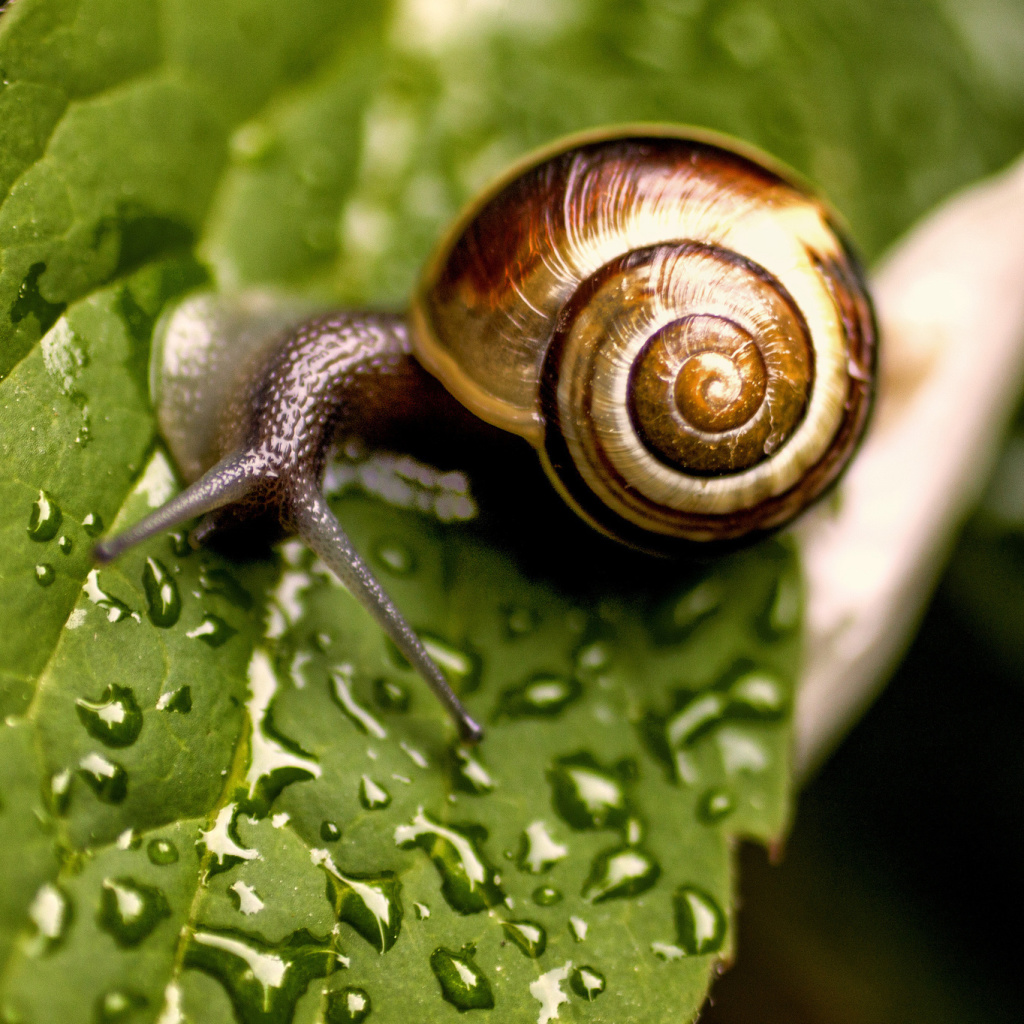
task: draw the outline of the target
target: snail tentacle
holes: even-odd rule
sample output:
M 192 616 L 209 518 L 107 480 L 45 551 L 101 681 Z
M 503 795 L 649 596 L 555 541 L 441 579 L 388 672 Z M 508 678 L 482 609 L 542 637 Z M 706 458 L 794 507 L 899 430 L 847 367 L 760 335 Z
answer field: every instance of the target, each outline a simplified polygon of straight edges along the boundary
M 241 501 L 253 489 L 261 475 L 261 460 L 248 451 L 228 455 L 183 491 L 137 523 L 120 533 L 106 538 L 94 546 L 94 557 L 101 563 L 109 562 L 127 550 L 164 531 L 198 517 Z
M 475 743 L 483 737 L 483 729 L 470 715 L 458 698 L 414 631 L 388 596 L 367 564 L 355 549 L 319 490 L 310 484 L 292 496 L 290 511 L 299 535 L 316 555 L 327 565 L 362 606 L 366 608 L 410 664 L 424 679 L 457 725 L 464 741 Z

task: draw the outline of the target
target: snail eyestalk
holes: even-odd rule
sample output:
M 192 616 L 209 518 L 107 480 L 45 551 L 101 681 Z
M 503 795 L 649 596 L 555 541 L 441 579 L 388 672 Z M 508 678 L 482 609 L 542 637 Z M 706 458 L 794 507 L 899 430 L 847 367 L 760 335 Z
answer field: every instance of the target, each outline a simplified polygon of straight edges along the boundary
M 168 529 L 241 500 L 254 487 L 259 475 L 259 462 L 248 453 L 236 453 L 226 457 L 178 495 L 126 530 L 97 543 L 94 548 L 94 558 L 101 563 L 109 562 L 130 548 Z
M 324 563 L 329 567 L 358 601 L 366 608 L 412 666 L 422 676 L 457 726 L 464 742 L 478 743 L 483 735 L 482 727 L 470 715 L 458 698 L 416 634 L 384 591 L 368 566 L 355 549 L 321 494 L 315 487 L 306 487 L 293 498 L 291 510 L 299 534 Z

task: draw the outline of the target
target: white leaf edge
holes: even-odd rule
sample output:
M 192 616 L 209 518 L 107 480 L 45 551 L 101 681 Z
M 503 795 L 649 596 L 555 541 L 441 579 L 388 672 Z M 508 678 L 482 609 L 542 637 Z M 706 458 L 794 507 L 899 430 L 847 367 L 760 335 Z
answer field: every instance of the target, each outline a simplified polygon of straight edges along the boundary
M 809 511 L 793 528 L 803 558 L 806 592 L 804 661 L 797 700 L 794 764 L 799 779 L 811 774 L 875 697 L 909 643 L 962 522 L 989 475 L 1024 378 L 1024 161 L 1022 157 L 1010 169 L 947 200 L 910 231 L 883 260 L 872 280 L 881 333 L 878 399 L 867 437 L 833 497 Z

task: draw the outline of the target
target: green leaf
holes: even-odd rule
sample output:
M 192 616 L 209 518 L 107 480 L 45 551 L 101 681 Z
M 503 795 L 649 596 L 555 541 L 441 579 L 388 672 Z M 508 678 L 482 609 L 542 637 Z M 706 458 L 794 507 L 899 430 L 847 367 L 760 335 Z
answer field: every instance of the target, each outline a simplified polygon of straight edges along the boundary
M 775 541 L 703 568 L 642 562 L 591 538 L 535 552 L 497 516 L 480 481 L 481 521 L 450 525 L 349 490 L 333 495 L 338 515 L 489 731 L 478 751 L 453 746 L 449 723 L 362 611 L 296 544 L 240 564 L 162 537 L 97 572 L 89 559 L 93 536 L 138 519 L 177 487 L 148 401 L 148 350 L 157 318 L 191 288 L 272 285 L 317 301 L 401 304 L 442 226 L 486 179 L 528 148 L 564 132 L 611 121 L 664 119 L 720 127 L 767 146 L 826 185 L 872 254 L 934 199 L 1000 158 L 1000 135 L 979 130 L 981 102 L 958 77 L 963 51 L 925 2 L 881 17 L 852 4 L 790 2 L 771 14 L 748 4 L 522 4 L 496 14 L 489 6 L 228 0 L 20 0 L 0 16 L 0 601 L 10 617 L 0 645 L 0 1018 L 9 1021 L 269 1021 L 451 1019 L 474 1009 L 494 1020 L 682 1020 L 697 1014 L 717 959 L 732 955 L 730 845 L 737 834 L 777 840 L 787 824 L 790 711 L 798 659 L 799 571 L 794 551 Z

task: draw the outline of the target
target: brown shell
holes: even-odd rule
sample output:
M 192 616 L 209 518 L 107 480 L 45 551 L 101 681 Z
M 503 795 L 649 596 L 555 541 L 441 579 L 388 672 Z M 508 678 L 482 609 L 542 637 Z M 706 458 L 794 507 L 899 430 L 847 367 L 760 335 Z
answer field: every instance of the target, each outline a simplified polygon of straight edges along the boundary
M 523 162 L 476 201 L 437 250 L 414 300 L 411 319 L 416 357 L 478 417 L 531 441 L 560 492 L 592 524 L 638 547 L 657 548 L 670 541 L 727 539 L 783 524 L 835 479 L 864 429 L 870 401 L 877 331 L 862 276 L 831 210 L 792 174 L 751 149 L 703 132 L 642 126 L 569 139 Z

